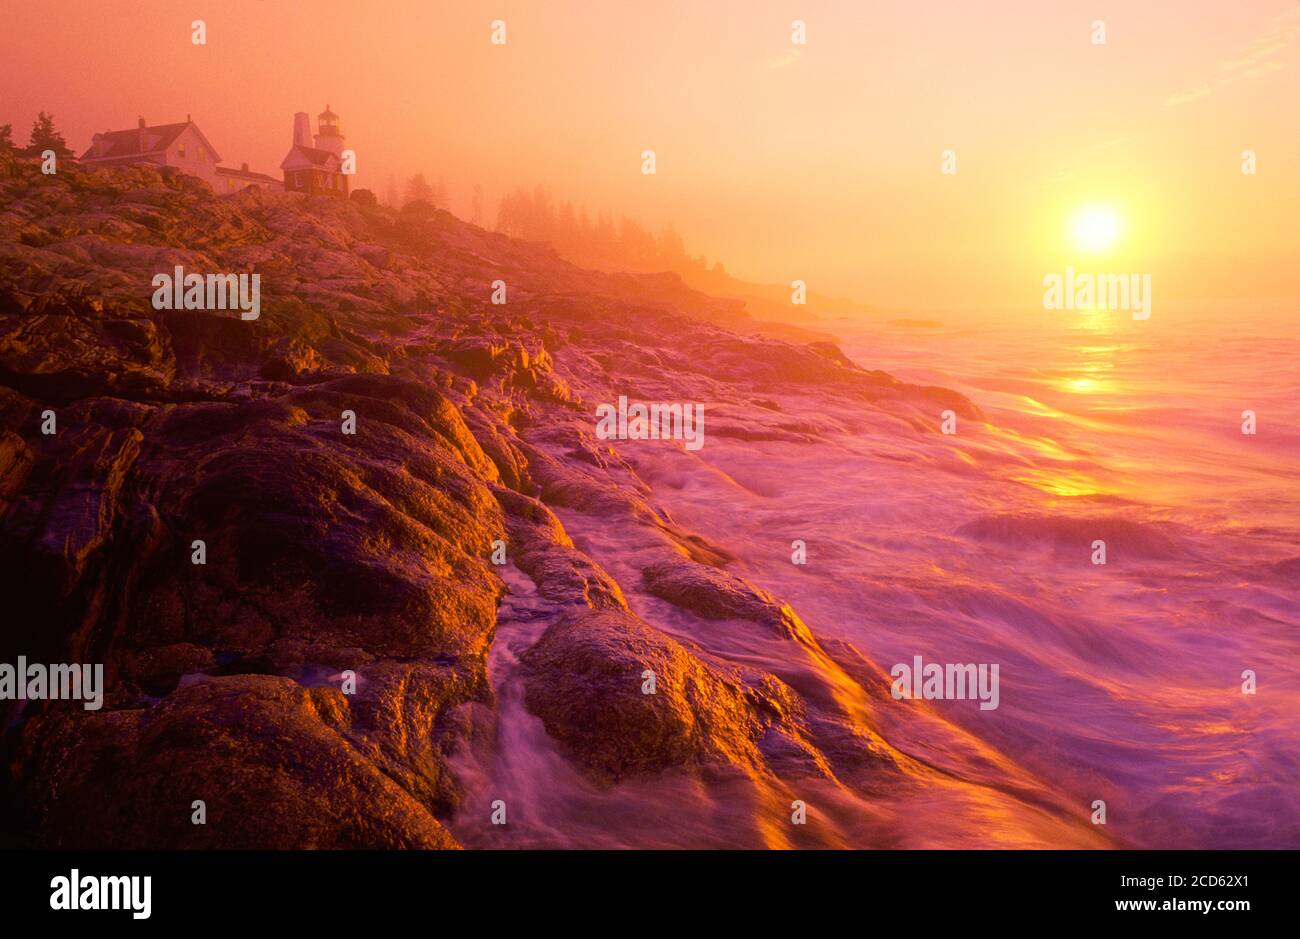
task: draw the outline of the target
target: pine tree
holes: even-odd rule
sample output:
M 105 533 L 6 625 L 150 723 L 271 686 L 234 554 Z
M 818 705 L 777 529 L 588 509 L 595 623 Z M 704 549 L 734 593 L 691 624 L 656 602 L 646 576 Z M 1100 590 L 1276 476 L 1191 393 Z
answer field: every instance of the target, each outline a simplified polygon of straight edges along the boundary
M 72 151 L 68 147 L 62 135 L 55 127 L 52 115 L 41 111 L 33 125 L 28 146 L 26 152 L 28 156 L 40 156 L 47 150 L 52 150 L 58 158 L 72 157 Z
M 483 224 L 483 192 L 481 184 L 475 184 L 473 191 L 471 209 L 471 220 L 473 224 L 480 226 Z
M 430 207 L 434 205 L 434 196 L 433 189 L 426 180 L 422 173 L 418 173 L 408 181 L 404 206 L 414 203 L 424 203 Z
M 13 175 L 14 156 L 15 152 L 11 124 L 0 125 L 0 176 L 7 177 Z

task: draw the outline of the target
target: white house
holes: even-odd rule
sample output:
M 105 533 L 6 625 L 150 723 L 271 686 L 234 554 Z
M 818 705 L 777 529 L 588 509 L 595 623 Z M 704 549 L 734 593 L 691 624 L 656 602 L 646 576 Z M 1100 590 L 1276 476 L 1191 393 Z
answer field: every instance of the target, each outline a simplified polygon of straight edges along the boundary
M 217 193 L 228 193 L 254 185 L 277 189 L 281 188 L 281 181 L 266 175 L 249 171 L 246 163 L 238 170 L 218 166 L 221 156 L 187 115 L 187 122 L 149 126 L 141 116 L 135 129 L 94 134 L 90 148 L 79 158 L 81 163 L 93 166 L 149 163 L 154 165 L 174 167 L 208 182 Z

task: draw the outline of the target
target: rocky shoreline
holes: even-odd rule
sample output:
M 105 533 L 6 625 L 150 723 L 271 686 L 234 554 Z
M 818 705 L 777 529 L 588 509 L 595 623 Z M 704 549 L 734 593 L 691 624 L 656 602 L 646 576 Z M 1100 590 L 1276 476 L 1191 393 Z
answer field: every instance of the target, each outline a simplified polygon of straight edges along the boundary
M 105 707 L 91 713 L 71 702 L 2 702 L 4 842 L 39 847 L 457 848 L 457 816 L 479 796 L 458 768 L 470 752 L 490 761 L 500 745 L 489 658 L 509 589 L 493 551 L 533 582 L 539 635 L 517 658 L 523 703 L 576 772 L 599 788 L 671 774 L 748 779 L 783 814 L 800 779 L 813 778 L 866 799 L 878 787 L 935 785 L 950 775 L 890 744 L 875 715 L 889 680 L 854 649 L 823 645 L 789 605 L 728 569 L 729 550 L 678 525 L 621 447 L 595 437 L 595 408 L 624 394 L 642 400 L 706 402 L 712 435 L 813 445 L 820 429 L 781 411 L 784 395 L 823 395 L 930 428 L 944 409 L 978 420 L 966 398 L 857 367 L 831 344 L 783 326 L 750 322 L 736 304 L 687 290 L 675 276 L 606 274 L 574 268 L 546 248 L 481 230 L 444 213 L 422 218 L 353 202 L 307 201 L 254 189 L 220 199 L 196 179 L 143 168 L 87 171 L 72 164 L 47 178 L 28 169 L 0 182 L 0 549 L 7 584 L 0 661 L 103 662 Z M 151 308 L 151 278 L 180 264 L 187 270 L 261 274 L 261 316 Z M 782 675 L 707 651 L 707 641 L 654 622 L 659 603 L 703 623 L 742 623 L 792 664 Z M 562 514 L 579 512 L 641 545 L 639 578 L 619 580 L 569 536 Z M 1051 801 L 1011 768 L 997 784 L 1036 806 Z M 1103 840 L 1051 809 L 1079 845 Z M 494 280 L 507 284 L 507 303 L 491 304 Z M 53 411 L 58 432 L 42 434 L 42 414 Z M 195 800 L 205 804 L 206 824 L 192 823 Z M 355 675 L 355 694 L 340 690 L 342 673 Z M 642 693 L 645 671 L 655 674 L 655 694 Z

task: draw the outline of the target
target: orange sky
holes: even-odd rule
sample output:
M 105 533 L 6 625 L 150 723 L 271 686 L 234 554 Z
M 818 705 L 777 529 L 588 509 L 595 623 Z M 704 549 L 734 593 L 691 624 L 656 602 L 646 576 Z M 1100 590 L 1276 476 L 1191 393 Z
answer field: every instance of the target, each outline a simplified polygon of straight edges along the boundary
M 673 220 L 691 249 L 755 281 L 807 280 L 812 291 L 847 294 L 892 310 L 1041 309 L 1042 275 L 1066 266 L 1151 273 L 1160 307 L 1300 309 L 1300 10 L 1292 0 L 1093 2 L 762 2 L 635 2 L 356 0 L 53 0 L 6 4 L 0 43 L 0 116 L 23 142 L 37 109 L 51 110 L 75 151 L 85 150 L 94 131 L 194 117 L 227 163 L 274 173 L 289 144 L 292 112 L 333 106 L 358 156 L 359 183 L 384 194 L 389 174 L 443 176 L 458 214 L 468 215 L 470 187 L 482 183 L 490 208 L 507 188 L 545 182 L 558 198 L 626 213 L 655 229 Z M 1066 237 L 1069 220 L 1080 206 L 1113 205 L 1123 222 L 1121 242 L 1103 258 L 1079 257 Z M 508 45 L 489 44 L 490 22 L 507 21 Z M 640 174 L 640 151 L 657 151 L 658 175 Z M 190 20 L 207 21 L 208 45 L 190 43 Z M 940 154 L 949 147 L 957 154 L 957 175 L 940 174 Z M 1258 152 L 1258 175 L 1240 173 L 1243 149 Z M 807 46 L 791 45 L 793 19 L 807 21 Z M 1093 45 L 1090 23 L 1105 20 L 1107 43 Z

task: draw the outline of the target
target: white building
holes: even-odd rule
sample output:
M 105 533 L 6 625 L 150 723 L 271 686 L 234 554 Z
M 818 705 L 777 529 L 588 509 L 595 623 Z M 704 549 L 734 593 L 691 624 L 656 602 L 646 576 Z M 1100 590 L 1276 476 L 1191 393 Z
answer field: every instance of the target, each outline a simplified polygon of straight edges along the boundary
M 238 170 L 219 166 L 220 156 L 187 114 L 187 122 L 149 126 L 141 116 L 135 129 L 94 134 L 90 148 L 79 158 L 81 163 L 93 166 L 99 165 L 148 164 L 174 167 L 208 182 L 217 193 L 228 193 L 251 186 L 280 189 L 280 181 L 268 175 L 250 172 L 246 163 Z
M 338 116 L 327 105 L 325 111 L 318 115 L 318 130 L 313 139 L 310 135 L 310 117 L 305 111 L 294 115 L 292 147 L 280 165 L 284 175 L 284 187 L 287 191 L 315 195 L 325 195 L 346 198 L 349 190 L 348 174 L 343 172 L 342 164 L 345 138 L 341 130 Z

